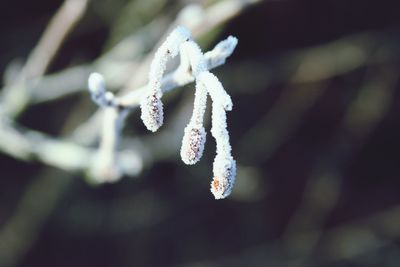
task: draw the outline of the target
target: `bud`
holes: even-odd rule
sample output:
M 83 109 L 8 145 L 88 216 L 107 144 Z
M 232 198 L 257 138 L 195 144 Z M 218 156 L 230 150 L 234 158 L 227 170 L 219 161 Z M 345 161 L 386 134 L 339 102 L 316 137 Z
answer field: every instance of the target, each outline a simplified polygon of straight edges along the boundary
M 102 75 L 98 73 L 94 72 L 95 73 L 91 73 L 88 79 L 88 87 L 91 94 L 98 95 L 105 93 L 106 89 L 105 88 L 105 81 Z
M 211 183 L 211 191 L 215 198 L 216 199 L 221 199 L 225 198 L 230 195 L 235 181 L 236 171 L 236 161 L 231 157 L 226 157 L 222 155 L 217 154 L 217 155 L 214 161 L 213 167 L 213 171 L 214 177 Z
M 202 156 L 206 139 L 206 133 L 204 127 L 193 127 L 190 123 L 185 129 L 180 153 L 183 162 L 188 165 L 192 165 L 198 162 Z
M 106 89 L 105 81 L 102 75 L 98 73 L 91 73 L 88 80 L 88 87 L 90 94 L 91 92 L 91 97 L 94 102 L 101 107 L 104 107 L 109 106 L 113 104 L 114 96 L 114 94 L 110 92 L 107 92 Z
M 157 97 L 156 94 L 152 94 L 148 96 L 147 96 L 142 100 L 141 105 L 141 118 L 147 129 L 153 132 L 157 131 L 159 127 L 163 124 L 163 105 L 160 98 Z

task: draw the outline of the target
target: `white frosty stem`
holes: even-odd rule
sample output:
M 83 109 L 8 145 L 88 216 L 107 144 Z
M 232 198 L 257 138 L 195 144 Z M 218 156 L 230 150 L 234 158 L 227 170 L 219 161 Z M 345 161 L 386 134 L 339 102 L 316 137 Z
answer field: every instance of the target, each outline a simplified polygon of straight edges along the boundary
M 231 147 L 229 141 L 229 135 L 227 130 L 226 115 L 226 111 L 232 110 L 232 102 L 230 97 L 226 92 L 217 77 L 208 71 L 207 62 L 211 65 L 224 63 L 226 57 L 232 53 L 237 44 L 237 39 L 233 37 L 229 38 L 218 44 L 207 56 L 213 60 L 207 61 L 199 46 L 192 41 L 187 41 L 181 45 L 181 51 L 185 53 L 184 56 L 188 57 L 191 68 L 192 75 L 196 78 L 196 91 L 194 107 L 192 118 L 186 128 L 182 142 L 181 153 L 182 160 L 187 164 L 195 164 L 201 157 L 203 152 L 205 140 L 205 131 L 203 125 L 203 117 L 206 106 L 207 92 L 209 93 L 213 101 L 212 120 L 212 133 L 216 140 L 217 148 L 217 154 L 213 166 L 214 177 L 211 186 L 211 191 L 217 200 L 227 197 L 231 193 L 236 174 L 236 163 L 231 154 Z
M 211 131 L 216 141 L 217 149 L 217 153 L 213 165 L 213 169 L 214 177 L 211 183 L 211 191 L 216 199 L 222 199 L 226 197 L 231 193 L 235 179 L 236 173 L 236 162 L 231 155 L 231 147 L 229 141 L 229 135 L 227 129 L 226 116 L 226 112 L 224 107 L 217 102 L 213 102 L 212 111 L 212 127 Z
M 193 126 L 195 126 L 199 127 L 203 125 L 203 119 L 206 107 L 207 97 L 207 90 L 204 85 L 200 83 L 196 83 L 195 95 L 193 113 L 190 122 Z
M 197 80 L 198 75 L 203 72 L 208 72 L 207 68 L 207 64 L 203 54 L 199 46 L 192 41 L 187 41 L 181 45 L 181 53 L 183 54 L 184 58 L 188 60 L 192 74 L 196 79 L 196 87 L 193 113 L 189 123 L 184 130 L 184 136 L 182 140 L 181 153 L 182 161 L 187 164 L 194 164 L 198 162 L 202 156 L 206 139 L 206 133 L 203 124 L 204 113 L 206 108 L 207 94 L 207 88 L 202 83 Z
M 151 94 L 155 94 L 159 99 L 162 95 L 161 86 L 161 81 L 166 68 L 167 61 L 178 55 L 179 51 L 180 45 L 191 37 L 190 32 L 186 29 L 179 26 L 168 36 L 166 40 L 159 48 L 156 52 L 153 60 L 150 67 L 149 78 L 149 84 L 148 84 Z
M 210 65 L 221 65 L 225 63 L 226 58 L 230 56 L 233 52 L 238 42 L 237 38 L 232 36 L 229 36 L 228 38 L 218 43 L 214 48 L 214 49 L 204 54 L 205 57 L 209 59 L 208 61 Z
M 163 93 L 167 92 L 177 87 L 183 86 L 194 81 L 195 77 L 184 68 L 186 65 L 188 58 L 187 51 L 183 58 L 184 66 L 180 66 L 174 71 L 164 76 L 161 82 L 161 89 Z M 227 57 L 231 55 L 232 51 L 230 50 L 235 48 L 237 44 L 237 39 L 233 37 L 228 37 L 228 38 L 220 42 L 210 51 L 204 54 L 208 70 L 213 69 L 221 65 L 226 59 L 220 60 L 225 56 Z M 126 108 L 132 109 L 139 105 L 141 100 L 143 96 L 147 94 L 150 86 L 146 85 L 138 89 L 133 90 L 129 93 L 121 97 L 117 97 L 115 102 L 121 107 Z M 231 45 L 220 45 L 223 43 L 227 43 L 227 41 Z M 227 51 L 220 49 L 224 47 L 229 50 Z M 182 58 L 183 48 L 180 53 Z
M 179 53 L 179 49 L 181 44 L 189 39 L 191 35 L 189 31 L 182 27 L 177 27 L 167 38 L 165 42 L 160 47 L 156 52 L 150 67 L 148 89 L 149 87 L 149 94 L 142 98 L 141 107 L 142 115 L 141 117 L 148 130 L 155 132 L 163 123 L 163 106 L 161 101 L 162 93 L 161 87 L 163 75 L 165 71 L 167 62 Z
M 226 112 L 222 105 L 221 105 L 217 102 L 213 102 L 212 107 L 212 125 L 211 132 L 214 137 L 216 140 L 217 149 L 217 154 L 225 155 L 230 156 L 231 152 L 231 147 L 229 141 L 229 134 L 227 128 L 227 121 Z
M 187 41 L 181 45 L 182 50 L 186 51 L 190 63 L 192 75 L 196 77 L 201 73 L 209 70 L 207 68 L 207 63 L 203 54 L 200 48 L 195 42 L 191 41 Z
M 211 97 L 213 102 L 221 104 L 226 111 L 228 111 L 232 110 L 232 102 L 231 98 L 226 92 L 223 87 L 221 83 L 215 75 L 207 71 L 208 72 L 203 72 L 199 74 L 197 78 L 199 82 L 203 83 L 209 93 Z
M 103 138 L 101 140 L 99 149 L 94 162 L 90 171 L 91 176 L 93 182 L 97 183 L 108 182 L 113 182 L 117 180 L 121 177 L 120 167 L 118 164 L 118 160 L 115 154 L 118 141 L 120 136 L 121 124 L 121 120 L 124 116 L 119 116 L 118 112 L 112 107 L 106 107 L 104 115 L 105 119 L 109 120 L 113 122 L 113 127 L 107 127 L 107 125 L 103 125 L 102 130 L 102 134 Z

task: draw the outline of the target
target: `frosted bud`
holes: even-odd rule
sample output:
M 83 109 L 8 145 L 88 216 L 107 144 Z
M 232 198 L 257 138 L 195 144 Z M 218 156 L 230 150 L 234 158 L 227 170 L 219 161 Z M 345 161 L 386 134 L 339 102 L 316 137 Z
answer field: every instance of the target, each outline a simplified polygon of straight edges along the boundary
M 185 128 L 184 132 L 184 136 L 182 142 L 181 150 L 180 152 L 182 160 L 185 164 L 192 165 L 198 162 L 202 156 L 206 139 L 206 134 L 205 130 L 203 126 L 198 127 L 194 127 L 191 123 Z
M 230 195 L 235 181 L 236 173 L 236 162 L 231 156 L 227 157 L 218 153 L 214 161 L 213 167 L 213 171 L 214 177 L 211 183 L 211 191 L 215 198 L 216 199 L 221 199 L 225 198 Z
M 107 105 L 107 102 L 105 98 L 106 90 L 105 81 L 102 75 L 98 73 L 93 73 L 89 75 L 88 84 L 88 88 L 91 95 L 92 100 L 97 104 L 102 107 Z
M 94 102 L 101 107 L 105 107 L 113 105 L 114 103 L 115 98 L 113 93 L 111 92 L 106 91 L 106 87 L 104 79 L 102 75 L 98 73 L 93 73 L 89 76 L 88 83 L 88 87 L 91 94 L 91 97 Z
M 102 94 L 106 91 L 105 86 L 105 81 L 102 75 L 98 73 L 91 73 L 88 80 L 88 86 L 89 90 L 92 95 L 98 95 Z
M 159 97 L 158 98 L 156 94 L 152 94 L 150 95 L 145 97 L 141 102 L 141 118 L 147 129 L 153 132 L 157 131 L 159 127 L 163 124 L 163 105 Z
M 233 106 L 231 98 L 226 92 L 221 83 L 215 75 L 207 71 L 199 74 L 197 78 L 199 82 L 203 83 L 211 97 L 213 102 L 216 103 L 221 104 L 226 111 L 228 111 L 232 110 L 232 106 Z

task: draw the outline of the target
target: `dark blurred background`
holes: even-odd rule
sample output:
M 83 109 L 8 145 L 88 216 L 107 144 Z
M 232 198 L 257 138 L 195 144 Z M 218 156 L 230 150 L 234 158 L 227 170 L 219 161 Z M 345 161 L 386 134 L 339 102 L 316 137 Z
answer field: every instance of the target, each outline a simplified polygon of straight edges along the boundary
M 43 266 L 120 266 L 188 266 L 192 267 L 243 266 L 400 266 L 400 80 L 400 21 L 398 1 L 324 0 L 274 0 L 251 5 L 197 39 L 204 50 L 212 48 L 218 41 L 230 35 L 238 36 L 239 45 L 227 63 L 214 71 L 233 98 L 234 108 L 228 115 L 228 125 L 234 156 L 238 164 L 238 176 L 232 196 L 216 202 L 209 191 L 216 145 L 209 133 L 203 159 L 194 166 L 183 165 L 179 157 L 180 141 L 184 126 L 188 121 L 193 98 L 193 83 L 166 96 L 166 125 L 156 134 L 145 131 L 138 112 L 134 111 L 129 117 L 123 135 L 153 141 L 162 136 L 176 133 L 169 127 L 179 119 L 181 127 L 172 142 L 173 150 L 163 154 L 162 148 L 136 177 L 125 177 L 116 183 L 92 186 L 81 172 L 69 172 L 43 164 L 37 159 L 18 159 L 5 153 L 0 154 L 0 266 L 30 267 Z M 155 21 L 167 26 L 183 7 L 193 2 L 210 7 L 214 2 L 174 1 L 96 0 L 90 2 L 82 18 L 66 39 L 46 72 L 50 77 L 72 67 L 91 63 L 127 37 L 135 34 Z M 3 75 L 3 87 L 22 66 L 63 0 L 23 1 L 3 0 L 0 5 L 2 12 L 0 27 L 0 71 Z M 81 90 L 57 99 L 30 105 L 15 120 L 19 124 L 55 137 L 68 138 L 78 126 L 97 109 L 82 86 Z M 146 45 L 134 59 L 142 58 L 157 42 L 160 35 L 143 41 Z

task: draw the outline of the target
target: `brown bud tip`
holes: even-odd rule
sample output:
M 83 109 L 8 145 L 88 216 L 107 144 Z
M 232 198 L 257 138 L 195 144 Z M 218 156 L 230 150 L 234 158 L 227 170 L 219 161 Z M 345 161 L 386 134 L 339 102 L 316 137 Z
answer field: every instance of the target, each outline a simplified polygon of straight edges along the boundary
M 218 155 L 215 157 L 213 169 L 214 175 L 213 181 L 211 183 L 211 191 L 216 199 L 221 199 L 225 198 L 230 195 L 235 181 L 236 171 L 236 161 L 231 157 L 226 157 Z

